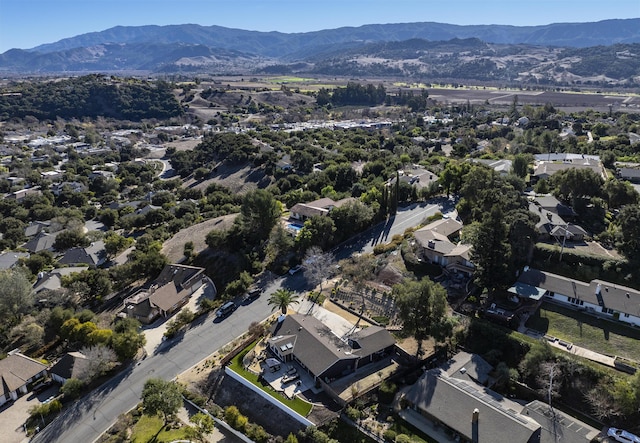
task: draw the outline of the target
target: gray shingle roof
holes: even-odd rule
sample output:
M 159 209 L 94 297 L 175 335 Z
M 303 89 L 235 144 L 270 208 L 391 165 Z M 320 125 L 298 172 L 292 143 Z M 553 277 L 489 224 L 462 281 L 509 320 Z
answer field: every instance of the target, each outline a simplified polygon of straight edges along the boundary
M 472 415 L 476 408 L 479 412 L 479 419 L 476 429 L 477 437 L 475 441 L 498 442 L 504 441 L 521 442 L 535 441 L 536 436 L 540 429 L 540 425 L 531 419 L 517 412 L 521 410 L 521 406 L 504 398 L 500 395 L 486 388 L 454 378 L 448 377 L 440 368 L 427 371 L 408 391 L 405 398 L 418 409 L 455 430 L 471 441 L 474 434 Z
M 283 334 L 269 339 L 270 344 L 277 346 L 288 343 L 293 345 L 291 352 L 316 376 L 321 377 L 323 373 L 340 361 L 347 360 L 357 360 L 371 355 L 393 345 L 395 341 L 389 332 L 379 327 L 370 327 L 353 334 L 350 338 L 358 343 L 361 348 L 354 348 L 334 334 L 331 330 L 315 317 L 297 314 L 287 316 L 280 326 L 278 332 Z
M 640 292 L 635 289 L 600 280 L 594 280 L 588 283 L 572 279 L 558 275 L 534 269 L 529 269 L 520 276 L 519 281 L 552 292 L 582 300 L 595 305 L 604 305 L 604 307 L 620 312 L 640 317 Z M 600 297 L 597 296 L 598 285 L 600 285 Z

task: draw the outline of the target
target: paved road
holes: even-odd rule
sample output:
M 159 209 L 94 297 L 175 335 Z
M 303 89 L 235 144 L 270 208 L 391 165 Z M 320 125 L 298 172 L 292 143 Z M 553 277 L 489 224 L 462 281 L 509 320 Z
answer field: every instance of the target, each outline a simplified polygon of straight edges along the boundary
M 234 313 L 222 321 L 214 320 L 212 316 L 200 319 L 182 336 L 166 342 L 152 355 L 128 368 L 81 400 L 76 402 L 34 438 L 33 442 L 93 442 L 116 421 L 119 415 L 133 408 L 139 401 L 144 383 L 148 378 L 157 377 L 169 380 L 188 369 L 231 341 L 246 332 L 251 322 L 264 320 L 272 310 L 266 303 L 270 294 L 282 287 L 297 291 L 307 290 L 307 285 L 302 272 L 291 276 L 278 277 L 265 287 L 265 292 L 259 299 L 247 304 L 241 304 Z M 401 208 L 395 217 L 372 228 L 351 241 L 346 242 L 335 250 L 336 258 L 343 258 L 357 252 L 370 252 L 377 243 L 390 241 L 393 235 L 419 223 L 426 217 L 440 210 L 437 203 L 452 204 L 442 201 Z

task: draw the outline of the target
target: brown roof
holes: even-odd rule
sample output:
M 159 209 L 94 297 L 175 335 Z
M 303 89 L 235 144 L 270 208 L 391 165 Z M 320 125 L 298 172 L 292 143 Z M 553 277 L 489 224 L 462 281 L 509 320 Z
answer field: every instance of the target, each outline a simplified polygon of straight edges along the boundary
M 426 230 L 436 232 L 445 236 L 448 237 L 458 232 L 462 229 L 463 225 L 462 223 L 454 219 L 450 218 L 442 218 L 431 223 L 415 232 Z
M 45 370 L 47 366 L 37 361 L 18 353 L 9 355 L 0 361 L 0 377 L 2 384 L 3 395 L 6 395 L 16 390 L 26 384 L 28 380 Z
M 414 237 L 421 247 L 435 251 L 441 254 L 448 254 L 456 247 L 445 235 L 429 230 L 424 230 L 424 228 L 414 232 Z
M 174 283 L 170 282 L 158 288 L 150 295 L 149 299 L 152 304 L 164 311 L 169 311 L 185 297 L 189 293 L 179 293 Z

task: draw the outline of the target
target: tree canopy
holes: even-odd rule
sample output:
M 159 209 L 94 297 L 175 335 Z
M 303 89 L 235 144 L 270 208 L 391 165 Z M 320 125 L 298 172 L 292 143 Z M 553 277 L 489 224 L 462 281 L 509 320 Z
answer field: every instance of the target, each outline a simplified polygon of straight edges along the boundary
M 453 330 L 453 322 L 447 313 L 448 309 L 445 289 L 438 283 L 434 282 L 427 277 L 419 281 L 407 281 L 393 286 L 393 294 L 403 325 L 403 331 L 414 336 L 418 343 L 418 354 L 422 353 L 422 342 L 432 336 L 437 341 L 443 341 L 450 336 Z
M 166 424 L 170 417 L 176 414 L 183 402 L 181 389 L 176 383 L 169 381 L 165 381 L 158 378 L 151 378 L 146 381 L 142 393 L 142 405 L 145 413 L 151 415 L 162 415 Z

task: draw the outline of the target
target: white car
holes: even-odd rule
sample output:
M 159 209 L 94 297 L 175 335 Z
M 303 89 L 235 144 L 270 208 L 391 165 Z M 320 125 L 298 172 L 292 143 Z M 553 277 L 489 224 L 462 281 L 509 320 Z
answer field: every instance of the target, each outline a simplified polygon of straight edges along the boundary
M 640 437 L 623 430 L 611 427 L 613 428 L 608 428 L 607 435 L 617 442 L 628 443 L 640 443 Z

